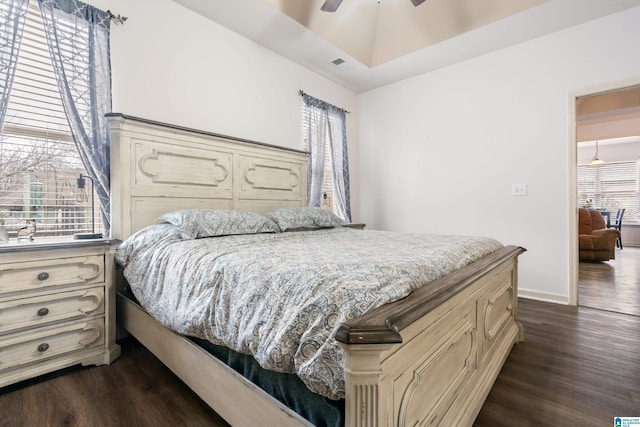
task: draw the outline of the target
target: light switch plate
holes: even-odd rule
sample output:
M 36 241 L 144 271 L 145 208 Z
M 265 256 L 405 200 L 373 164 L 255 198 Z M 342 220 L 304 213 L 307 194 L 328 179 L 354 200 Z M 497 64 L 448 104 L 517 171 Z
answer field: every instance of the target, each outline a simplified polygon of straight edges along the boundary
M 527 194 L 527 184 L 513 184 L 512 187 L 512 196 L 526 196 Z

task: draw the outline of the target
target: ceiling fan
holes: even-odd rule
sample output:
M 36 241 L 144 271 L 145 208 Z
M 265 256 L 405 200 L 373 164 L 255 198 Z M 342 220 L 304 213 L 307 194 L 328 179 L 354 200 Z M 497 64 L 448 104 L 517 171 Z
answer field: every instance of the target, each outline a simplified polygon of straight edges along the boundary
M 335 12 L 342 2 L 342 0 L 325 0 L 324 4 L 322 5 L 321 10 L 327 12 Z M 411 0 L 412 4 L 417 7 L 418 6 L 424 2 L 426 0 Z

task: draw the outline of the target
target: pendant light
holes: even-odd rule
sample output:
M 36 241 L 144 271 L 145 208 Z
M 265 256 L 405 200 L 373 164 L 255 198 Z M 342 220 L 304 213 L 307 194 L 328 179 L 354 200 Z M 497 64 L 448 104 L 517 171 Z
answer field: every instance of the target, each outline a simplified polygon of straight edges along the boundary
M 589 166 L 594 167 L 599 167 L 605 164 L 605 162 L 598 157 L 598 141 L 596 141 L 596 151 L 595 155 L 591 161 L 590 160 Z

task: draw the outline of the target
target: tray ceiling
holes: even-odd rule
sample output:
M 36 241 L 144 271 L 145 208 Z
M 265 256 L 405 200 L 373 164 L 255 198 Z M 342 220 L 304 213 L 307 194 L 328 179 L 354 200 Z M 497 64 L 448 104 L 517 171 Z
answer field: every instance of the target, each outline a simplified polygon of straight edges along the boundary
M 428 0 L 415 8 L 409 0 L 355 0 L 344 0 L 337 11 L 332 13 L 319 11 L 325 0 L 172 0 L 177 3 L 297 63 L 318 73 L 355 92 L 359 93 L 561 30 L 639 5 L 640 0 Z
M 416 8 L 409 0 L 344 0 L 336 12 L 329 13 L 319 10 L 325 0 L 302 1 L 298 0 L 264 0 L 308 29 L 368 67 L 374 67 L 418 50 L 425 48 L 541 4 L 548 0 L 428 0 Z

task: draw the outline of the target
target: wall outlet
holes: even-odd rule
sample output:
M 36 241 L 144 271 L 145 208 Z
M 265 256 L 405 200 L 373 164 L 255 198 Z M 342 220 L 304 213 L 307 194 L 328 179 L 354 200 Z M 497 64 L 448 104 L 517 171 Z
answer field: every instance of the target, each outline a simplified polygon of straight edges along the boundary
M 512 187 L 512 196 L 526 196 L 527 194 L 527 185 L 525 184 L 513 184 Z

